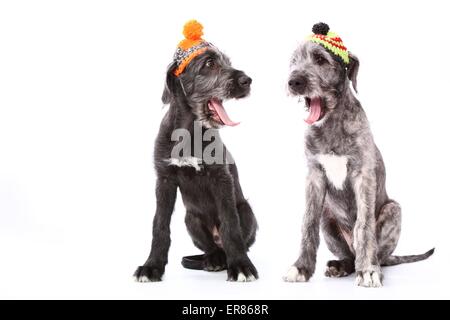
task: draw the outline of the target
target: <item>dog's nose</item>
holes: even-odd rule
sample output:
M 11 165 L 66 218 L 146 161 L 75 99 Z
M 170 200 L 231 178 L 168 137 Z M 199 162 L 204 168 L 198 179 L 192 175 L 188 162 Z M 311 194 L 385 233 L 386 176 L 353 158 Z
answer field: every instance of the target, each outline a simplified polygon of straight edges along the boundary
M 242 87 L 249 87 L 252 82 L 252 79 L 249 77 L 245 75 L 244 75 L 238 78 L 238 84 Z
M 302 76 L 297 76 L 299 77 L 291 78 L 288 82 L 288 84 L 292 91 L 299 93 L 303 93 L 305 89 L 307 84 L 307 80 L 306 77 Z

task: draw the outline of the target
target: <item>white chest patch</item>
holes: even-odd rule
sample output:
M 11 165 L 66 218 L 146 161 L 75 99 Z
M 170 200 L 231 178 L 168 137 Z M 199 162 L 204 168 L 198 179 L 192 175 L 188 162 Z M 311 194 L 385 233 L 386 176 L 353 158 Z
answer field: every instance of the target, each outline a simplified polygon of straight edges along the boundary
M 334 185 L 336 189 L 342 190 L 344 182 L 347 176 L 347 163 L 348 159 L 344 156 L 338 156 L 330 154 L 319 154 L 317 157 L 318 162 L 322 165 L 326 173 L 328 180 Z
M 180 158 L 171 158 L 166 160 L 168 161 L 169 165 L 181 167 L 192 167 L 196 169 L 196 171 L 200 171 L 201 170 L 200 165 L 202 163 L 202 159 L 201 159 L 194 157 L 184 157 Z

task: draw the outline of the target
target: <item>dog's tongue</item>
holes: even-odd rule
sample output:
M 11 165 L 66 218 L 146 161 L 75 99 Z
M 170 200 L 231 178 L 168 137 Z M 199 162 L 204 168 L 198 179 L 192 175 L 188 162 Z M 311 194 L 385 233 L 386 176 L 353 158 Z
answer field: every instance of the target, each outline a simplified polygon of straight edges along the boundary
M 311 125 L 316 122 L 320 118 L 321 114 L 321 99 L 319 98 L 312 98 L 310 104 L 309 114 L 308 116 L 306 120 L 305 118 L 305 122 Z
M 223 106 L 221 101 L 215 98 L 210 100 L 208 104 L 209 108 L 213 108 L 215 112 L 216 112 L 223 124 L 230 126 L 236 126 L 240 123 L 239 122 L 235 122 L 230 119 Z

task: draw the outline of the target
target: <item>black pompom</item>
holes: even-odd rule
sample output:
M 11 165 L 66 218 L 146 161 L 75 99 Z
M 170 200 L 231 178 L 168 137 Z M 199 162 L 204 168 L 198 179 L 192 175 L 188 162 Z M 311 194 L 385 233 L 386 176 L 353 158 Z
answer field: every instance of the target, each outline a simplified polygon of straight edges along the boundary
M 315 24 L 312 29 L 312 30 L 314 34 L 327 35 L 330 29 L 328 25 L 325 23 L 320 22 L 320 23 Z

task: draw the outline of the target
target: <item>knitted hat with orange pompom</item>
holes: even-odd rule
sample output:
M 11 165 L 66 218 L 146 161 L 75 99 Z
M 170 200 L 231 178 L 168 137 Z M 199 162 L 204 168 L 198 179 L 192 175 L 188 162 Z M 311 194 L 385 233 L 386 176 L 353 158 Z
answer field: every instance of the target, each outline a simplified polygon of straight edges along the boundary
M 174 72 L 175 76 L 179 76 L 183 72 L 187 66 L 194 58 L 203 53 L 211 46 L 211 44 L 202 39 L 203 33 L 203 27 L 198 21 L 194 20 L 190 20 L 184 25 L 183 34 L 185 37 L 178 45 L 174 56 L 174 60 L 178 66 Z

